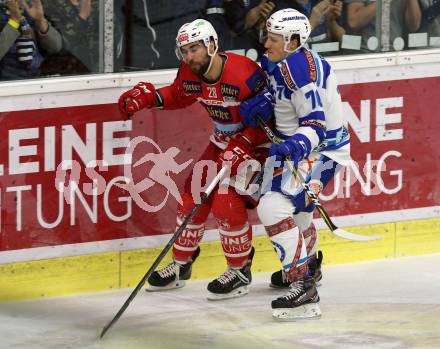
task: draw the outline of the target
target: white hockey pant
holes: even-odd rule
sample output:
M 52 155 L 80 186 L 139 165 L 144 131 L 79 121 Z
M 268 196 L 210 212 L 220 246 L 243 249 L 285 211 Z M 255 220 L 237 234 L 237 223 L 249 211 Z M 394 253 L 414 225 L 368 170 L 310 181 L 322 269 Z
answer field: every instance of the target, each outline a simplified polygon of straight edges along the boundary
M 317 237 L 308 254 L 306 246 L 310 243 L 311 235 L 304 239 L 302 232 L 306 231 L 311 226 L 313 213 L 303 212 L 293 215 L 295 208 L 291 200 L 286 196 L 278 192 L 268 192 L 261 198 L 257 209 L 259 218 L 263 224 L 282 265 L 283 269 L 290 274 L 296 274 L 295 270 L 300 269 L 306 263 L 308 255 L 314 254 L 317 246 Z

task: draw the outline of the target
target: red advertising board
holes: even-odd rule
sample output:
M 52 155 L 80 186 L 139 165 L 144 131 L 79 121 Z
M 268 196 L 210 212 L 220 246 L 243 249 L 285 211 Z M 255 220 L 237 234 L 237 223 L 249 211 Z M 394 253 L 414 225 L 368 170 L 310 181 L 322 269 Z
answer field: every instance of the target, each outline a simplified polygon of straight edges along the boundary
M 53 108 L 5 112 L 0 113 L 3 126 L 0 132 L 1 196 L 0 251 L 162 234 L 172 232 L 175 226 L 176 200 L 162 184 L 154 180 L 151 170 L 155 161 L 150 154 L 171 152 L 177 164 L 185 164 L 190 160 L 194 160 L 177 173 L 167 172 L 180 190 L 191 168 L 209 141 L 211 126 L 207 113 L 198 105 L 177 111 L 145 110 L 137 114 L 131 122 L 123 122 L 115 104 L 102 104 L 75 107 Z M 440 136 L 440 124 L 437 120 L 440 108 L 437 89 L 440 84 L 440 77 L 358 84 L 344 85 L 340 87 L 344 103 L 344 110 L 350 126 L 352 155 L 355 165 L 340 173 L 325 191 L 322 197 L 328 212 L 333 216 L 379 212 L 440 205 Z M 123 153 L 130 139 L 137 139 L 131 160 Z M 141 183 L 144 189 L 134 194 L 127 189 L 130 183 L 134 185 Z M 252 212 L 252 223 L 259 223 Z M 215 228 L 211 220 L 207 227 Z

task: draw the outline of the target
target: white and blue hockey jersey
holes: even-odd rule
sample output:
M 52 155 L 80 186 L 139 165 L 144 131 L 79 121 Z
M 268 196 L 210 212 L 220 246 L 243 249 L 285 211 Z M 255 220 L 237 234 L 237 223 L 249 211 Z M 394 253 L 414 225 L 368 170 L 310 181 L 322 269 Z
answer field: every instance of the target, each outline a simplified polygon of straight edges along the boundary
M 321 153 L 343 165 L 347 165 L 350 158 L 350 136 L 342 112 L 342 103 L 335 75 L 327 61 L 318 55 L 304 48 L 300 48 L 285 59 L 277 63 L 270 62 L 266 55 L 262 56 L 261 64 L 269 78 L 271 91 L 275 98 L 275 105 L 274 109 L 276 132 L 279 137 L 285 139 L 299 133 L 307 138 L 310 143 L 308 147 L 313 151 Z

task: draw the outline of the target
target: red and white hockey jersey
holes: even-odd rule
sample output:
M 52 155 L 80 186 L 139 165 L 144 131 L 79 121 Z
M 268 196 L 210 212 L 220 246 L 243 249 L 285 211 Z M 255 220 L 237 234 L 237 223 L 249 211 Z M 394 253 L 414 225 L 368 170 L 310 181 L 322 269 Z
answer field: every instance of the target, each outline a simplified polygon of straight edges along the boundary
M 243 131 L 244 127 L 239 114 L 239 106 L 241 102 L 257 94 L 267 87 L 266 75 L 257 64 L 246 57 L 231 53 L 218 53 L 225 59 L 222 73 L 218 81 L 211 83 L 206 82 L 199 76 L 193 73 L 188 65 L 182 62 L 172 85 L 158 89 L 163 98 L 163 109 L 179 109 L 190 105 L 197 101 L 201 103 L 207 111 L 214 125 L 214 132 L 210 140 L 221 148 L 225 148 L 231 136 Z M 262 132 L 257 129 L 248 128 L 245 132 L 246 137 L 256 145 L 266 142 L 266 138 Z

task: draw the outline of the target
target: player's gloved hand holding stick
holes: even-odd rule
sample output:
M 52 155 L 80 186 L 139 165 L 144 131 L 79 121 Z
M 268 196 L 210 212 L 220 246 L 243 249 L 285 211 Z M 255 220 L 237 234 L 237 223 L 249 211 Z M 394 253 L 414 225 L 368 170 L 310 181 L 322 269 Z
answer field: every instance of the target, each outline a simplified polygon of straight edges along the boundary
M 100 335 L 101 339 L 106 333 L 118 320 L 122 315 L 129 305 L 143 286 L 147 280 L 154 271 L 165 256 L 173 245 L 176 240 L 199 209 L 209 196 L 213 190 L 222 179 L 229 169 L 228 167 L 223 167 L 218 173 L 208 186 L 206 190 L 202 194 L 200 198 L 200 202 L 196 204 L 190 212 L 185 218 L 180 226 L 175 232 L 170 240 L 153 263 L 152 265 L 143 277 L 122 306 L 113 318 L 103 329 Z
M 263 121 L 266 122 L 272 117 L 274 106 L 274 98 L 270 92 L 270 91 L 266 89 L 257 95 L 252 98 L 242 102 L 240 105 L 240 115 L 242 116 L 244 123 L 248 126 L 257 128 L 259 126 L 258 123 L 254 117 L 257 113 Z
M 294 169 L 297 169 L 299 164 L 302 159 L 306 158 L 309 153 L 304 143 L 300 143 L 294 136 L 284 140 L 280 140 L 276 143 L 272 143 L 269 152 L 269 157 L 274 156 L 276 157 L 276 160 L 281 162 L 286 160 L 293 162 Z
M 253 116 L 260 127 L 264 130 L 271 142 L 276 145 L 271 147 L 271 151 L 273 155 L 284 156 L 284 161 L 288 164 L 289 168 L 301 183 L 307 194 L 310 198 L 323 219 L 332 233 L 339 237 L 350 240 L 357 241 L 369 241 L 381 239 L 383 236 L 369 236 L 354 234 L 337 227 L 333 222 L 321 204 L 317 196 L 309 186 L 300 172 L 297 170 L 298 162 L 297 158 L 303 150 L 297 148 L 302 146 L 299 144 L 294 144 L 290 145 L 291 142 L 284 141 L 275 135 L 269 126 L 265 122 L 261 116 L 258 113 Z M 299 152 L 293 161 L 292 160 L 289 155 L 297 151 Z
M 246 161 L 253 159 L 255 154 L 255 148 L 251 141 L 244 136 L 239 134 L 230 139 L 227 146 L 221 153 L 217 161 L 217 165 L 219 169 L 223 168 L 227 164 L 229 163 L 231 170 L 231 177 L 235 176 L 239 169 L 240 164 Z

